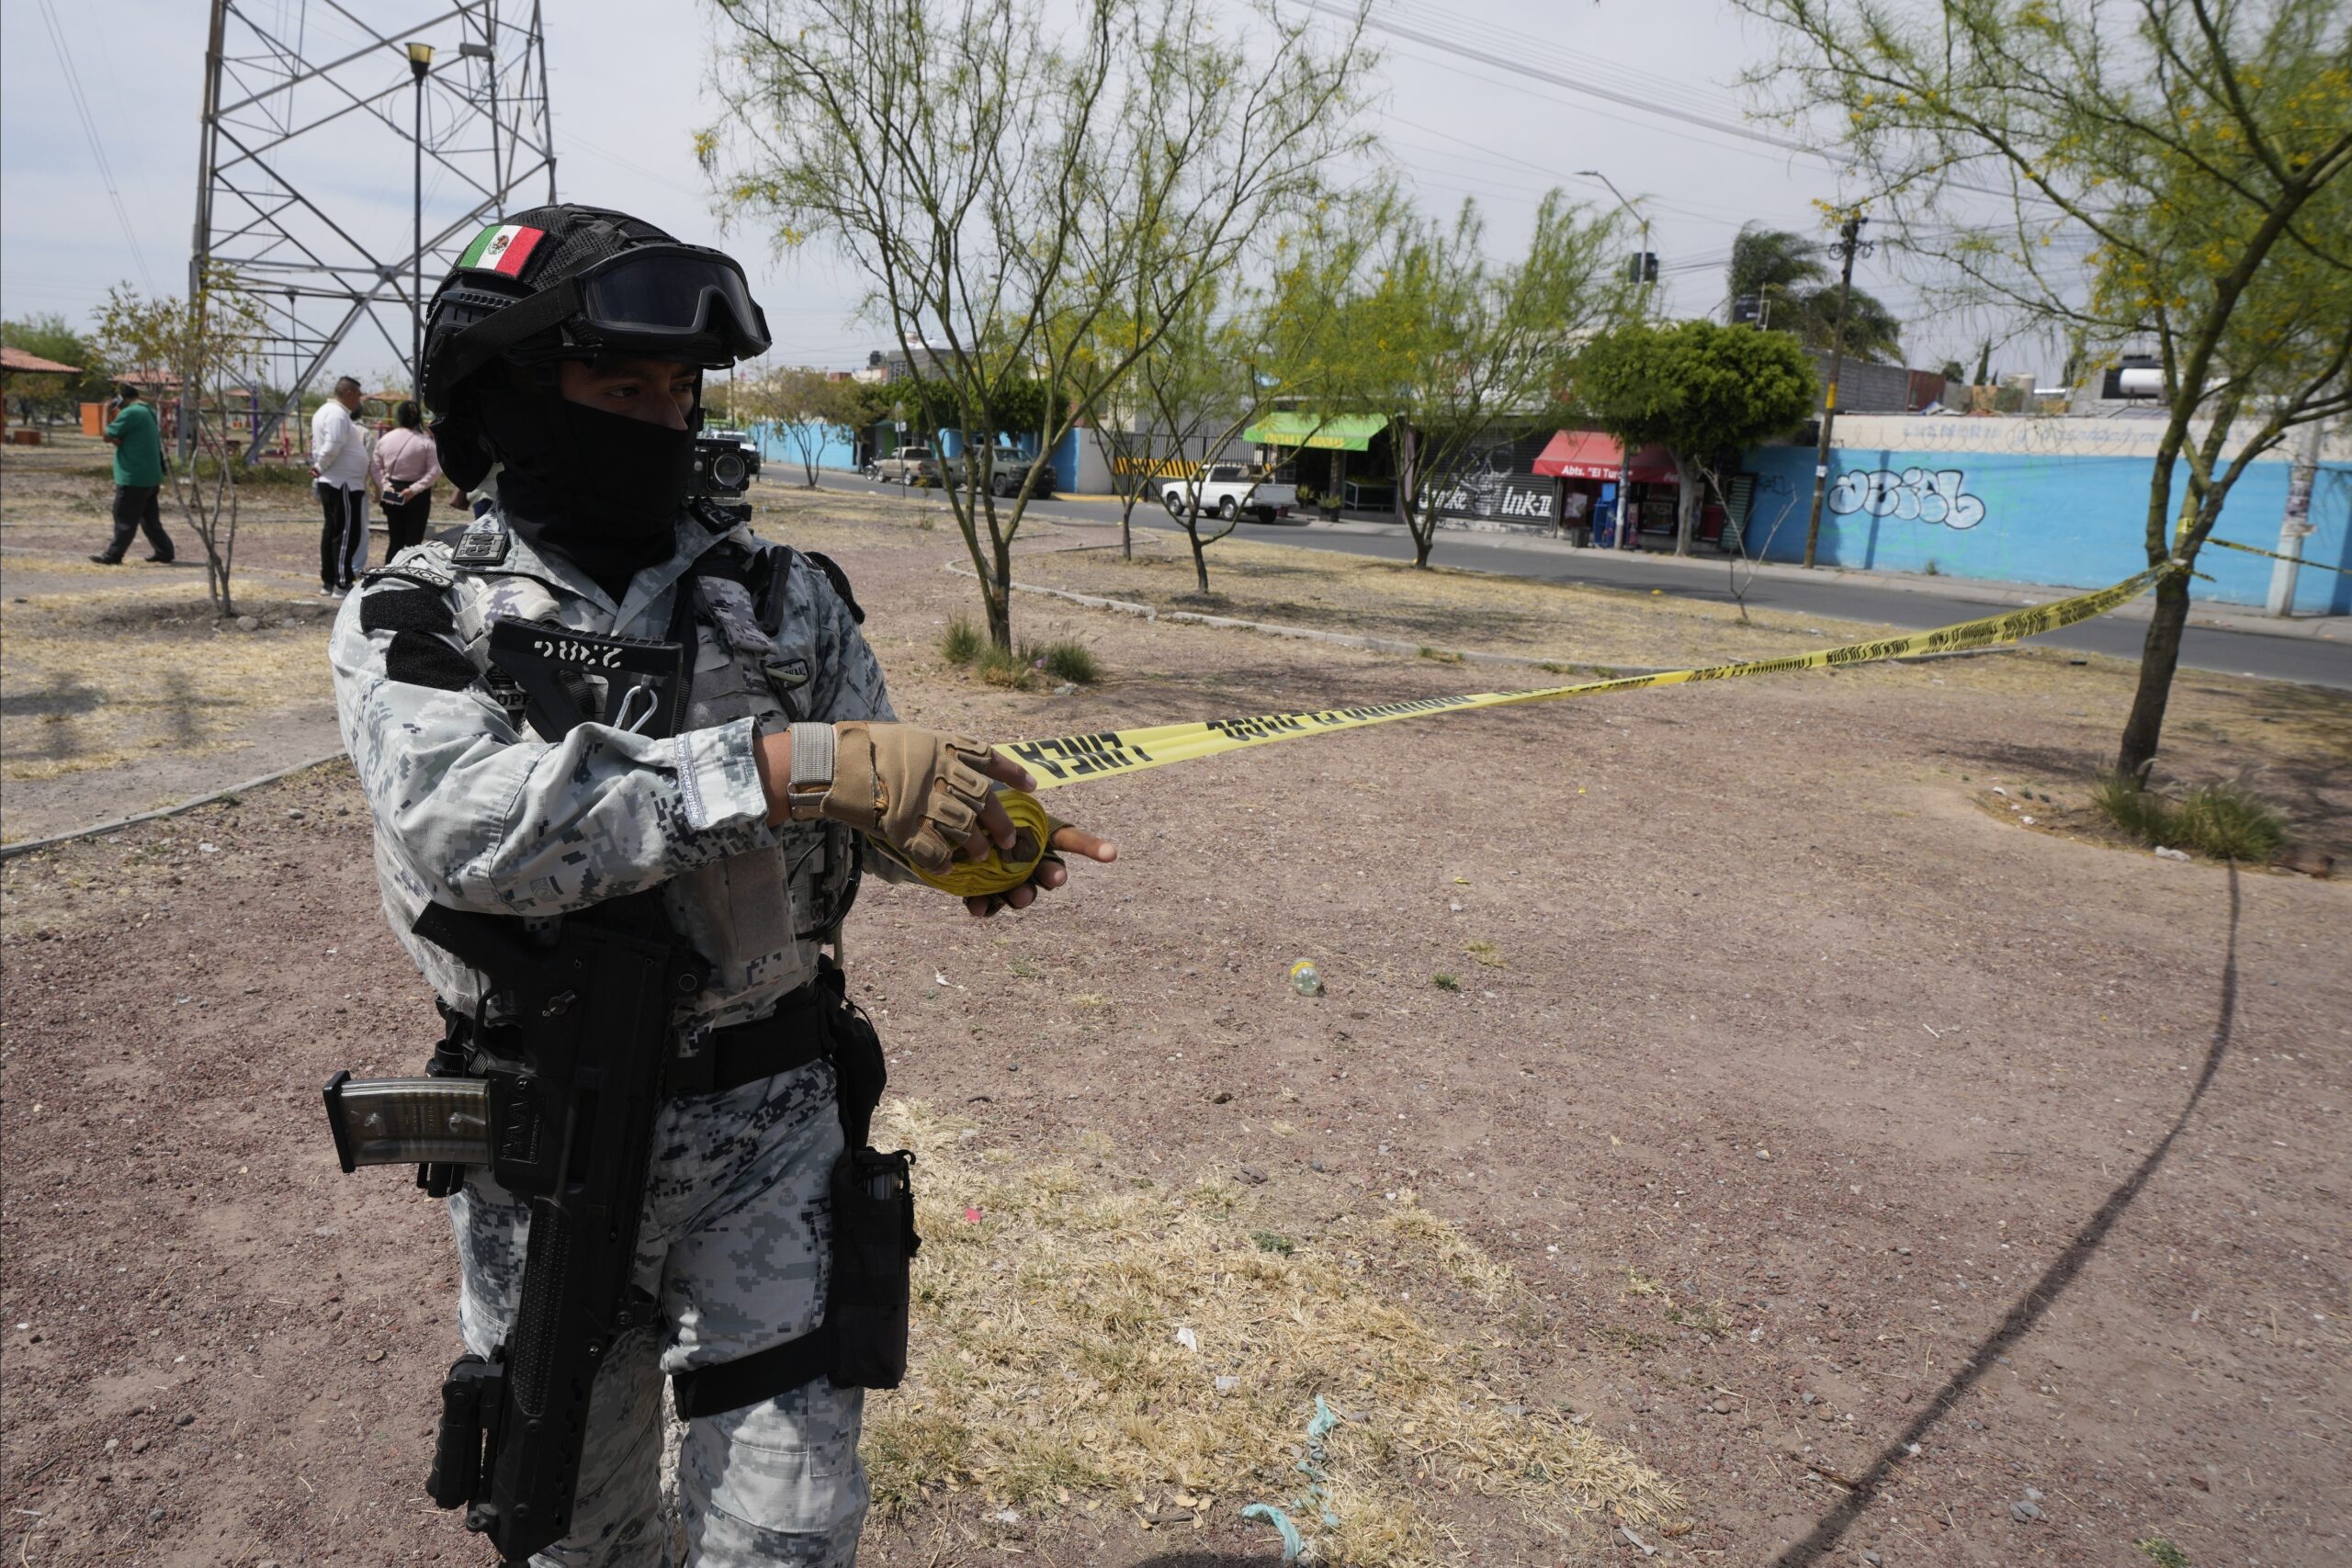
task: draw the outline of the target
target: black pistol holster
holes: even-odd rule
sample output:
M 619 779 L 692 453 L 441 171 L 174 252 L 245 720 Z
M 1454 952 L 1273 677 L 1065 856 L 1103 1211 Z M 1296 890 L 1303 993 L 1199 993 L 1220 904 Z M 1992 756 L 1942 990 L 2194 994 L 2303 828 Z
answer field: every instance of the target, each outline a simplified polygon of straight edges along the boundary
M 818 1328 L 782 1344 L 737 1360 L 681 1371 L 673 1377 L 673 1402 L 682 1419 L 722 1413 L 780 1395 L 824 1376 L 836 1387 L 895 1388 L 906 1373 L 911 1260 L 919 1247 L 910 1180 L 913 1155 L 905 1149 L 886 1153 L 870 1146 L 871 1121 L 887 1082 L 887 1070 L 878 1035 L 862 1010 L 846 998 L 844 976 L 830 960 L 820 960 L 817 1012 L 836 1076 L 836 1098 L 846 1145 L 831 1178 L 832 1252 L 824 1314 Z

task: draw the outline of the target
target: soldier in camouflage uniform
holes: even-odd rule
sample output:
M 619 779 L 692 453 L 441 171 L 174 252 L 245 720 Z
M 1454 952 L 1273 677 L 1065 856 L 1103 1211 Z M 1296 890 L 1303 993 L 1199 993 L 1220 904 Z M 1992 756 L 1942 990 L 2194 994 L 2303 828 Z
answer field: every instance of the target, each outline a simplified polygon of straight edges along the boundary
M 1013 842 L 989 783 L 1026 784 L 1021 769 L 968 742 L 898 724 L 848 585 L 831 563 L 758 538 L 732 514 L 684 500 L 702 369 L 765 348 L 764 330 L 732 264 L 614 212 L 550 207 L 484 231 L 435 298 L 425 378 L 444 469 L 469 490 L 498 461 L 500 502 L 456 545 L 429 541 L 373 572 L 339 615 L 332 645 L 341 727 L 375 818 L 375 856 L 386 915 L 452 1017 L 472 1020 L 484 1001 L 480 976 L 409 929 L 426 903 L 537 920 L 657 886 L 674 930 L 712 968 L 713 979 L 674 1015 L 680 1054 L 759 1030 L 812 980 L 855 871 L 852 828 L 887 840 L 929 870 Z M 736 1361 L 807 1333 L 825 1311 L 831 1170 L 842 1147 L 830 1063 L 822 1061 L 663 1104 L 637 1244 L 639 1282 L 660 1301 L 659 1321 L 621 1337 L 599 1374 L 571 1535 L 535 1563 L 650 1568 L 670 1562 L 657 1522 L 663 1375 Z M 868 1500 L 857 1448 L 862 1394 L 820 1378 L 769 1400 L 688 1423 L 678 1483 L 689 1564 L 849 1564 Z M 625 711 L 543 739 L 491 662 L 490 634 L 501 622 L 685 644 L 692 679 L 672 734 L 651 736 Z M 476 1169 L 448 1200 L 461 1261 L 460 1331 L 470 1350 L 488 1356 L 516 1311 L 529 1211 Z M 1061 826 L 1032 885 L 970 905 L 976 914 L 1019 907 L 1065 879 L 1061 854 L 1112 858 L 1100 839 Z M 578 285 L 628 270 L 597 265 L 621 255 L 671 271 L 636 301 Z M 467 331 L 526 306 L 537 313 L 528 336 Z M 666 339 L 644 329 L 683 299 Z M 569 316 L 547 300 L 568 288 Z

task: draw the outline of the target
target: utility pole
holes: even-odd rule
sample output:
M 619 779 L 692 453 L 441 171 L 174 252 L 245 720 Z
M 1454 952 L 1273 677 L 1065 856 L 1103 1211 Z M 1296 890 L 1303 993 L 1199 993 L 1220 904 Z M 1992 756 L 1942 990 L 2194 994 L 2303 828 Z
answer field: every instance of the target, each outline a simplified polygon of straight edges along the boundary
M 1649 249 L 1649 222 L 1646 217 L 1632 205 L 1603 173 L 1596 169 L 1577 171 L 1579 176 L 1599 179 L 1626 211 L 1636 219 L 1641 237 L 1641 248 L 1632 264 L 1631 280 L 1645 288 L 1656 281 L 1655 263 Z M 1621 459 L 1616 489 L 1614 548 L 1627 550 L 1635 548 L 1635 532 L 1630 513 L 1630 453 L 1621 441 Z
M 2307 519 L 2324 442 L 2324 421 L 2312 421 L 2303 427 L 2291 459 L 2288 494 L 2276 553 L 2281 558 L 2273 563 L 2267 605 L 2268 615 L 2291 618 L 2304 539 L 2315 530 Z
M 411 385 L 413 397 L 422 405 L 422 333 L 424 304 L 423 291 L 424 248 L 422 217 L 423 130 L 424 85 L 435 51 L 430 43 L 412 41 L 405 46 L 413 83 L 413 260 Z M 495 165 L 494 145 L 492 157 Z
M 1874 250 L 1874 243 L 1860 240 L 1860 229 L 1869 220 L 1859 213 L 1849 216 L 1840 228 L 1840 238 L 1831 248 L 1842 256 L 1841 280 L 1838 313 L 1834 329 L 1831 364 L 1819 431 L 1814 484 L 1808 515 L 1803 566 L 1808 570 L 1815 567 L 1819 527 L 1826 491 L 1839 378 L 1842 370 L 1843 340 L 1855 259 Z

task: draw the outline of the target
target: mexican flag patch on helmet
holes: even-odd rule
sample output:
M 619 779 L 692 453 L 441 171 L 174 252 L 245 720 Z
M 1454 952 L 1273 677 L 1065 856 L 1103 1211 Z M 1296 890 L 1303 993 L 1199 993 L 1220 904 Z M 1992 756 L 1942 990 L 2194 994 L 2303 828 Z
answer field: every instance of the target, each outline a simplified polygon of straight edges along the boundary
M 467 248 L 458 262 L 460 267 L 490 270 L 509 276 L 517 276 L 545 234 L 543 230 L 521 225 L 507 224 L 486 227 Z

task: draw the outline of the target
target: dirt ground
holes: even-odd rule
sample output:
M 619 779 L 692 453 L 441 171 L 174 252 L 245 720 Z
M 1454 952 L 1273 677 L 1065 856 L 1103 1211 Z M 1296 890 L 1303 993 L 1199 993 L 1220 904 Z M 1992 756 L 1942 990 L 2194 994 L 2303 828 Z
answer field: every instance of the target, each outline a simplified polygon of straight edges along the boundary
M 326 667 L 319 653 L 335 602 L 317 595 L 320 520 L 307 483 L 252 485 L 243 490 L 231 587 L 243 620 L 221 620 L 208 599 L 200 547 L 164 490 L 159 509 L 178 552 L 173 566 L 146 563 L 146 541 L 135 539 L 125 565 L 105 568 L 87 559 L 110 538 L 107 448 L 94 440 L 51 433 L 51 446 L 0 448 L 0 791 L 5 791 L 9 842 L 33 839 L 194 797 L 220 784 L 260 776 L 339 750 Z M 370 554 L 380 561 L 385 538 L 379 527 Z
M 1059 791 L 1055 809 L 1116 838 L 1122 856 L 1026 915 L 971 922 L 924 890 L 870 886 L 850 937 L 851 971 L 894 1054 L 893 1088 L 958 1127 L 933 1216 L 1015 1203 L 1048 1172 L 1159 1195 L 1227 1238 L 1277 1235 L 1300 1266 L 1348 1272 L 1476 1403 L 1591 1437 L 1668 1488 L 1654 1509 L 1530 1506 L 1357 1403 L 1333 1480 L 1410 1495 L 1422 1560 L 1464 1563 L 1627 1561 L 2301 1564 L 2352 1559 L 2345 1105 L 2352 1090 L 2352 897 L 2342 881 L 2164 860 L 2098 840 L 2081 802 L 2123 711 L 2120 669 L 2026 654 L 1703 686 L 1387 726 Z M 339 765 L 177 818 L 6 863 L 0 1095 L 0 1462 L 7 1556 L 29 1564 L 366 1564 L 488 1559 L 422 1492 L 435 1384 L 455 1348 L 446 1222 L 394 1172 L 337 1173 L 316 1097 L 330 1071 L 413 1072 L 432 1033 L 426 998 L 377 910 L 364 806 Z M 1492 671 L 1020 601 L 1021 634 L 1084 640 L 1107 678 L 1066 697 L 978 686 L 932 650 L 947 618 L 973 607 L 950 525 L 921 508 L 777 499 L 772 525 L 849 569 L 904 716 L 1003 739 L 1475 690 Z M 892 1568 L 1015 1561 L 1237 1568 L 1279 1556 L 1224 1484 L 1047 1488 L 1018 1505 L 948 1472 L 872 1528 L 865 1559 Z M 2174 777 L 2245 776 L 2288 809 L 2304 840 L 2346 852 L 2352 704 L 2327 694 L 2185 676 L 2164 767 Z M 982 1357 L 962 1377 L 872 1401 L 877 1430 L 922 1398 L 950 1415 L 1022 1393 Z M 1301 1485 L 1289 1447 L 1235 1461 L 1279 1501 Z M 963 1346 L 951 1312 L 917 1321 L 917 1361 Z M 938 1263 L 985 1276 L 991 1233 L 979 1222 Z M 1484 647 L 1472 603 L 1428 641 Z M 1301 954 L 1328 977 L 1317 1000 L 1284 983 Z M 1419 1251 L 1376 1249 L 1409 1207 Z M 1658 663 L 1654 646 L 1577 654 Z M 37 543 L 11 505 L 6 547 Z

